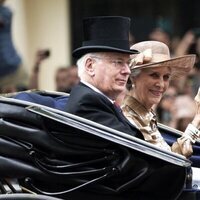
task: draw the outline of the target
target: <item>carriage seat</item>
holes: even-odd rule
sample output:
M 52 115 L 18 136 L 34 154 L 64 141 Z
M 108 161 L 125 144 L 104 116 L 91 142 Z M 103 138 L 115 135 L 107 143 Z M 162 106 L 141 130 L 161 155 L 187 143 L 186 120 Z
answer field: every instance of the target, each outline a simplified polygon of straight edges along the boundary
M 60 93 L 55 93 L 57 92 L 50 94 L 48 92 L 48 96 L 46 93 L 42 93 L 26 92 L 21 92 L 13 96 L 13 98 L 30 102 L 35 103 L 49 107 L 57 109 L 63 111 L 65 111 L 66 104 L 69 97 L 69 94 L 61 95 L 57 95 Z

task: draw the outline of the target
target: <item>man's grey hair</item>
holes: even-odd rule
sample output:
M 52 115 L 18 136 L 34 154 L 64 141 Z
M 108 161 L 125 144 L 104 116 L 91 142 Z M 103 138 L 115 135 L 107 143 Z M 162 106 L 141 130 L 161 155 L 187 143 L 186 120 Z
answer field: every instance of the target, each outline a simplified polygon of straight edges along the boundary
M 99 52 L 97 53 L 88 53 L 84 55 L 80 58 L 77 60 L 78 74 L 78 75 L 80 79 L 80 81 L 83 77 L 85 70 L 85 65 L 86 61 L 89 57 L 93 57 L 102 55 L 104 53 Z

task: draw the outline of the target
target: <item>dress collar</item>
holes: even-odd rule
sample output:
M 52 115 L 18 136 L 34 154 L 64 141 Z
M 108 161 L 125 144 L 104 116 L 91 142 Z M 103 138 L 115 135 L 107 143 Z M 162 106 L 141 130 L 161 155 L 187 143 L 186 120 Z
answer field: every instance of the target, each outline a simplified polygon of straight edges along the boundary
M 131 96 L 127 95 L 124 100 L 124 105 L 127 106 L 139 116 L 144 123 L 145 124 L 147 125 L 153 118 L 156 119 L 156 116 L 152 108 L 150 111 L 145 108 L 138 100 Z

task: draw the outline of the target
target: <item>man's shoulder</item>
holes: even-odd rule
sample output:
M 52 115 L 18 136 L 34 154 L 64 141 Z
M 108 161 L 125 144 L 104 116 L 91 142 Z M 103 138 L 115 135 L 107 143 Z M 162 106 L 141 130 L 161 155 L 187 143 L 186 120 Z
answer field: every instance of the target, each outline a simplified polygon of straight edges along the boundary
M 67 111 L 72 112 L 74 112 L 74 110 L 78 110 L 85 109 L 87 106 L 87 109 L 91 108 L 100 109 L 107 108 L 111 106 L 111 102 L 103 95 L 93 90 L 87 86 L 85 85 L 79 84 L 73 88 L 70 94 L 67 104 Z
M 81 83 L 80 83 L 74 87 L 70 93 L 70 98 L 73 98 L 75 96 L 77 99 L 80 95 L 81 98 L 81 96 L 94 95 L 94 91 L 92 89 L 85 85 Z
M 79 83 L 78 85 L 73 88 L 70 94 L 71 98 L 75 97 L 76 99 L 79 98 L 90 99 L 90 100 L 94 99 L 106 101 L 106 102 L 108 101 L 109 103 L 109 100 L 103 95 L 95 91 L 86 85 L 82 83 Z

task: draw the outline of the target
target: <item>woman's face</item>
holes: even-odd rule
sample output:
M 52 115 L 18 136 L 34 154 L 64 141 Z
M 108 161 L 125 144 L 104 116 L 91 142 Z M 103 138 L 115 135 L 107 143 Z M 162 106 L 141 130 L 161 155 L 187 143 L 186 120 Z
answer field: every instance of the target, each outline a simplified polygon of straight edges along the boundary
M 164 93 L 167 89 L 169 85 L 171 74 L 171 69 L 167 67 L 156 67 L 154 68 L 150 68 L 142 69 L 140 73 L 136 77 L 132 78 L 132 82 L 134 83 L 135 87 L 133 92 L 133 96 L 148 109 L 148 110 L 152 108 L 152 106 L 157 105 L 160 101 Z

